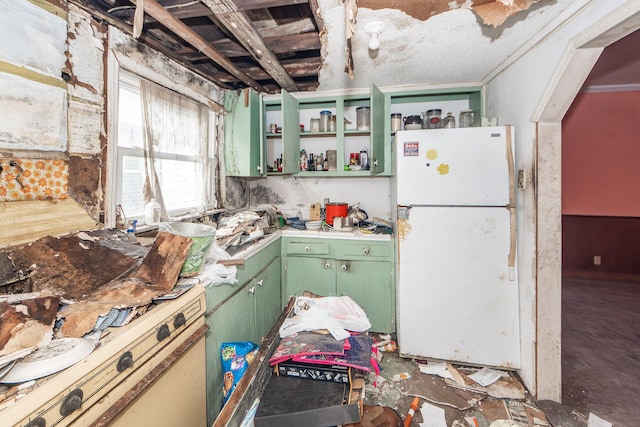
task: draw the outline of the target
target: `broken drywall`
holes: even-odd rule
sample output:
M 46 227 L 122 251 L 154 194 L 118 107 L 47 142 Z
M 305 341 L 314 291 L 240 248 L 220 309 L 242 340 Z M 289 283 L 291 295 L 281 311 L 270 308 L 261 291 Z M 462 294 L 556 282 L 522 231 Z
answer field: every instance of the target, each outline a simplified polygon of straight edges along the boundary
M 59 78 L 65 62 L 66 24 L 65 19 L 50 12 L 26 0 L 3 0 L 0 10 L 0 40 L 2 44 L 0 51 L 0 60 L 22 67 L 38 71 L 47 75 Z
M 88 13 L 70 4 L 68 31 L 68 47 L 66 53 L 65 78 L 69 95 L 69 113 L 68 152 L 74 154 L 101 154 L 101 141 L 106 140 L 106 134 L 104 122 L 105 96 L 105 87 L 104 83 L 105 75 L 104 58 L 106 38 L 106 27 L 95 22 Z
M 222 104 L 224 97 L 223 91 L 214 84 L 161 54 L 140 43 L 114 27 L 109 27 L 109 48 L 113 51 L 120 66 L 151 80 L 168 88 L 190 96 L 194 99 L 208 104 L 207 99 Z
M 506 19 L 514 15 L 523 10 L 527 9 L 533 4 L 539 2 L 539 0 L 429 0 L 417 2 L 413 0 L 393 0 L 390 2 L 382 2 L 374 0 L 358 0 L 359 7 L 372 9 L 374 10 L 392 7 L 402 11 L 416 19 L 422 20 L 426 20 L 438 14 L 452 10 L 466 8 L 473 10 L 480 18 L 484 24 L 496 27 L 504 23 Z
M 77 201 L 89 208 L 99 205 L 99 190 L 101 163 L 99 157 L 95 156 L 88 158 L 83 158 L 79 156 L 71 156 L 69 162 L 69 179 L 68 190 L 70 195 Z
M 29 80 L 12 74 L 0 73 L 0 85 L 3 89 L 0 95 L 0 148 L 13 149 L 55 151 L 65 151 L 67 147 L 67 122 L 66 118 L 67 104 L 67 91 L 63 88 Z
M 324 21 L 327 30 L 326 53 L 320 73 L 318 90 L 335 90 L 347 88 L 368 88 L 372 83 L 380 87 L 404 85 L 441 85 L 480 84 L 499 68 L 506 67 L 509 62 L 517 58 L 512 54 L 525 46 L 545 28 L 552 16 L 569 7 L 572 0 L 556 0 L 544 3 L 525 0 L 483 3 L 474 2 L 474 9 L 470 9 L 471 1 L 460 5 L 455 1 L 451 11 L 448 5 L 443 12 L 431 15 L 425 21 L 397 8 L 406 3 L 408 11 L 422 17 L 431 12 L 425 12 L 428 5 L 435 2 L 390 2 L 383 9 L 376 1 L 376 6 L 366 7 L 366 2 L 359 1 L 356 30 L 351 40 L 351 53 L 354 65 L 352 81 L 345 71 L 345 10 L 343 5 L 332 0 L 320 0 Z M 380 46 L 377 52 L 369 51 L 368 46 L 370 36 L 363 31 L 366 24 L 373 21 L 381 21 L 385 27 L 379 35 Z

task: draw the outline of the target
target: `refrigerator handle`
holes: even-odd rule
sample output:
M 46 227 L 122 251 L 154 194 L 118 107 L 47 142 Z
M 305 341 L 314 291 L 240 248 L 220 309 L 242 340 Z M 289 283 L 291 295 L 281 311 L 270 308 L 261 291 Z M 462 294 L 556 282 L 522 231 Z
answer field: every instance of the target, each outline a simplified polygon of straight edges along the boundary
M 509 201 L 510 223 L 510 251 L 508 256 L 509 276 L 509 281 L 514 281 L 515 279 L 516 244 L 517 238 L 516 215 L 515 179 L 515 169 L 513 151 L 512 142 L 511 125 L 506 125 L 506 151 L 509 174 Z

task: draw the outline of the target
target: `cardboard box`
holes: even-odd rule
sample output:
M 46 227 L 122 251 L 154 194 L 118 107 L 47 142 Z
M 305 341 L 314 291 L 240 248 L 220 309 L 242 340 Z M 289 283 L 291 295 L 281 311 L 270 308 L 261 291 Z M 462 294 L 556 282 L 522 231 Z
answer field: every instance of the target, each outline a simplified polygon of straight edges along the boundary
M 321 206 L 320 202 L 316 202 L 310 205 L 310 221 L 317 221 L 321 219 Z

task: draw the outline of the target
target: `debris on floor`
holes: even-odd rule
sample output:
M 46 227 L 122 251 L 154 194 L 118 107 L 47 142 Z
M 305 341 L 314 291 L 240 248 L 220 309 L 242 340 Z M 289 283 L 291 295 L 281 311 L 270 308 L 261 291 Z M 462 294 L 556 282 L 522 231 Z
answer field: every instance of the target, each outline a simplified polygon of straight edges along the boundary
M 434 361 L 421 361 L 400 357 L 397 351 L 380 351 L 377 356 L 381 370 L 380 374 L 370 373 L 366 385 L 365 404 L 387 406 L 394 409 L 405 419 L 410 412 L 412 416 L 409 426 L 498 427 L 516 426 L 521 427 L 535 427 L 550 426 L 544 412 L 539 408 L 518 379 L 509 372 L 496 369 L 468 367 Z M 377 348 L 383 348 L 393 340 L 382 336 L 377 336 L 376 343 L 385 343 Z M 414 403 L 417 397 L 418 403 Z

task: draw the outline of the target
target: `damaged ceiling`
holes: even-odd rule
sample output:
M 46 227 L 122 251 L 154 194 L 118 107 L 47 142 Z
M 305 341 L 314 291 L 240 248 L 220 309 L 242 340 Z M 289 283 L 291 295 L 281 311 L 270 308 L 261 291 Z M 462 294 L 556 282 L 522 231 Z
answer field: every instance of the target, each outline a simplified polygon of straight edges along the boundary
M 381 86 L 412 84 L 434 85 L 481 82 L 508 62 L 534 38 L 550 29 L 549 24 L 570 4 L 571 0 L 331 0 L 70 0 L 98 18 L 119 28 L 226 89 L 252 87 L 261 92 L 302 91 L 368 87 L 372 83 Z M 377 20 L 383 23 L 379 51 L 368 50 L 370 35 L 364 32 L 365 24 Z M 352 30 L 352 37 L 347 41 L 347 27 Z

